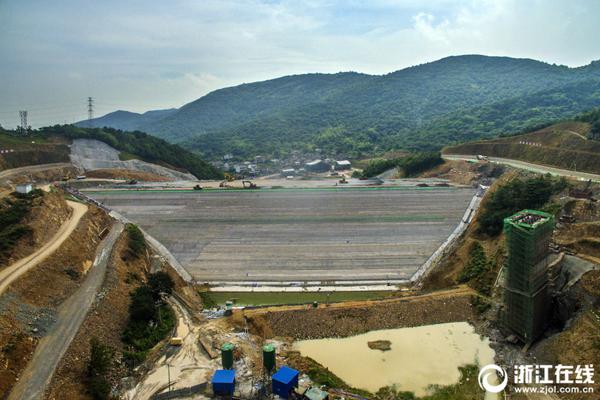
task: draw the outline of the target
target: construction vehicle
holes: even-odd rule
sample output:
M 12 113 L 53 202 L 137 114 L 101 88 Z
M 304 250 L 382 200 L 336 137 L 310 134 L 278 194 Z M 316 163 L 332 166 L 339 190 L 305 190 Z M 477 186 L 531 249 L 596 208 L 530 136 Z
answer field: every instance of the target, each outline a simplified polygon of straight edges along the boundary
M 193 190 L 203 190 L 203 188 L 198 184 L 196 184 L 193 188 Z
M 172 337 L 170 340 L 170 345 L 175 346 L 182 346 L 183 342 L 183 339 L 180 337 Z
M 339 183 L 342 184 L 346 184 L 349 182 L 347 181 L 345 176 L 343 176 L 342 179 L 339 180 Z
M 132 185 L 138 184 L 138 181 L 136 179 L 132 179 L 128 181 L 127 184 Z
M 233 174 L 226 172 L 225 171 L 224 176 L 227 182 L 233 182 L 235 180 L 235 176 Z
M 219 185 L 220 188 L 226 188 L 230 187 L 227 183 L 229 182 L 226 180 L 224 180 L 220 182 Z
M 247 180 L 243 180 L 242 182 L 244 190 L 245 189 L 257 189 L 258 187 L 256 184 L 251 181 Z M 248 186 L 245 185 L 248 184 Z

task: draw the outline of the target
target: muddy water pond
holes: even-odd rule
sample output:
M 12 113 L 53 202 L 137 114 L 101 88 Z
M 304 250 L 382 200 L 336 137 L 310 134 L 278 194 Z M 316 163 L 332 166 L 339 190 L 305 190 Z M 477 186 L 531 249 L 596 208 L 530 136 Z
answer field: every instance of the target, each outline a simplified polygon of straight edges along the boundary
M 460 378 L 459 366 L 474 364 L 484 365 L 493 363 L 494 351 L 490 348 L 488 339 L 479 336 L 471 325 L 465 322 L 458 322 L 416 327 L 373 331 L 352 337 L 296 341 L 294 347 L 304 356 L 310 357 L 329 369 L 351 386 L 374 392 L 383 387 L 395 385 L 398 390 L 414 392 L 418 396 L 426 395 L 430 385 L 450 385 L 458 382 Z M 368 342 L 389 341 L 390 349 L 385 351 L 369 347 Z

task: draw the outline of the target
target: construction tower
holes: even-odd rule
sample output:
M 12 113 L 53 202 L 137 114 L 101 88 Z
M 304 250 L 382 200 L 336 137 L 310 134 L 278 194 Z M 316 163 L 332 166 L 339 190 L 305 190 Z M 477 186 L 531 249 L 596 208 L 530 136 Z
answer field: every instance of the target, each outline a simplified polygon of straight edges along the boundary
M 504 229 L 508 251 L 507 270 L 504 298 L 505 307 L 504 314 L 504 324 L 525 343 L 530 343 L 536 340 L 543 332 L 547 323 L 550 303 L 548 288 L 548 261 L 550 253 L 549 246 L 555 223 L 554 217 L 550 214 L 533 210 L 524 210 L 504 219 Z

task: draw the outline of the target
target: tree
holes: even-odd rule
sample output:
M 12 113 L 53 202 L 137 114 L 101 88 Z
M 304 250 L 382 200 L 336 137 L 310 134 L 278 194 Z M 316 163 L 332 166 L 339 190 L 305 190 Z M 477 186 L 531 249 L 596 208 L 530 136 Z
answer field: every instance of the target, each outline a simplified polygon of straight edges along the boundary
M 171 277 L 165 272 L 161 271 L 151 274 L 148 280 L 148 285 L 152 292 L 154 299 L 157 300 L 160 298 L 160 293 L 171 294 L 174 287 L 174 283 Z
M 130 319 L 137 321 L 148 321 L 154 318 L 156 314 L 156 308 L 155 301 L 152 290 L 147 286 L 140 286 L 133 291 L 131 295 L 130 312 Z

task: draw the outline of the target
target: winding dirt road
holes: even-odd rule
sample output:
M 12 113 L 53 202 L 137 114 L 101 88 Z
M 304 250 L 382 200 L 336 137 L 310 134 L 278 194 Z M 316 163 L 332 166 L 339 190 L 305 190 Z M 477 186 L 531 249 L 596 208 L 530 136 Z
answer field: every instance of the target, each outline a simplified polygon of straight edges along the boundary
M 47 334 L 40 341 L 28 365 L 21 375 L 19 380 L 9 395 L 8 400 L 36 400 L 44 398 L 44 392 L 55 371 L 56 367 L 68 348 L 79 329 L 103 284 L 108 264 L 111 259 L 112 249 L 123 229 L 123 224 L 115 223 L 108 234 L 97 247 L 95 261 L 78 290 L 70 297 L 62 303 L 58 310 L 56 321 Z
M 88 209 L 86 205 L 77 202 L 67 201 L 68 206 L 72 209 L 71 217 L 64 222 L 54 236 L 38 250 L 30 255 L 21 259 L 5 268 L 0 271 L 0 295 L 6 290 L 8 286 L 22 275 L 33 268 L 57 250 L 62 244 L 73 232 L 81 219 Z

